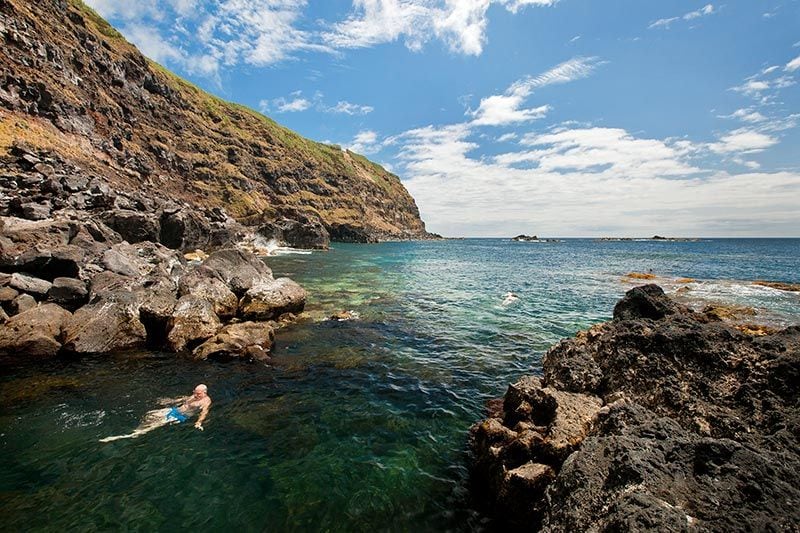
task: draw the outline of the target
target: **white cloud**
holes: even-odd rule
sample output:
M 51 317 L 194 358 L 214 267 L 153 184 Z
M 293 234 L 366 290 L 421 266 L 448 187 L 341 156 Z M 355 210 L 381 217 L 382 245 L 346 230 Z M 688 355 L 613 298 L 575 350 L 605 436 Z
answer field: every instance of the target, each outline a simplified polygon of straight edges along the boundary
M 278 98 L 272 102 L 276 107 L 277 111 L 281 113 L 288 112 L 298 112 L 307 110 L 311 106 L 311 102 L 304 98 L 296 98 L 289 100 L 282 98 Z
M 684 176 L 699 172 L 699 169 L 687 164 L 681 160 L 681 151 L 668 145 L 661 140 L 635 138 L 623 129 L 594 127 L 590 128 L 565 129 L 546 134 L 528 134 L 522 139 L 522 144 L 539 149 L 517 155 L 525 155 L 530 162 L 535 162 L 540 170 L 551 172 L 561 172 L 575 170 L 612 175 L 622 174 L 632 178 L 644 178 L 656 176 Z M 497 159 L 502 161 L 504 156 L 500 155 Z
M 689 12 L 681 16 L 672 17 L 659 19 L 651 23 L 648 27 L 648 29 L 655 29 L 660 28 L 669 29 L 672 23 L 681 20 L 690 21 L 702 17 L 710 15 L 716 12 L 714 6 L 711 4 L 706 4 L 703 8 Z
M 377 133 L 371 130 L 363 130 L 358 133 L 347 147 L 351 151 L 361 154 L 369 154 L 377 152 L 380 148 L 380 145 Z
M 799 69 L 800 69 L 800 56 L 798 56 L 786 64 L 785 69 L 788 72 L 793 72 Z
M 745 122 L 754 123 L 758 123 L 767 120 L 767 117 L 758 111 L 751 108 L 746 109 L 742 108 L 735 111 L 729 115 L 720 115 L 720 118 L 726 118 L 737 119 Z
M 719 154 L 736 153 L 746 154 L 760 152 L 778 143 L 777 139 L 764 133 L 749 129 L 742 128 L 728 133 L 720 137 L 718 142 L 709 144 L 708 147 L 711 151 Z
M 353 0 L 353 12 L 344 20 L 333 25 L 330 30 L 322 33 L 323 42 L 334 48 L 362 48 L 403 39 L 407 47 L 413 51 L 420 51 L 426 42 L 435 37 L 445 42 L 451 51 L 467 55 L 481 55 L 486 42 L 487 12 L 493 1 L 502 4 L 512 13 L 516 13 L 525 6 L 554 6 L 558 0 Z
M 339 101 L 336 105 L 323 109 L 327 112 L 332 113 L 338 113 L 350 115 L 365 115 L 370 113 L 374 110 L 373 106 L 356 104 L 346 101 Z
M 473 118 L 472 124 L 476 126 L 492 126 L 505 125 L 530 121 L 544 117 L 550 109 L 550 105 L 544 105 L 533 108 L 522 108 L 524 101 L 532 94 L 534 90 L 549 85 L 565 83 L 589 76 L 600 63 L 597 58 L 584 58 L 580 57 L 572 59 L 557 66 L 538 76 L 521 79 L 513 84 L 501 95 L 493 95 L 482 99 L 477 109 L 468 111 L 467 114 Z
M 409 131 L 397 137 L 401 148 L 399 160 L 404 166 L 405 184 L 415 198 L 430 230 L 450 235 L 500 236 L 523 230 L 539 234 L 568 236 L 672 234 L 676 235 L 795 234 L 800 221 L 796 206 L 800 200 L 800 175 L 790 172 L 737 174 L 704 171 L 684 161 L 683 148 L 672 142 L 637 137 L 619 128 L 579 128 L 531 134 L 526 139 L 532 151 L 523 152 L 534 165 L 527 168 L 517 168 L 502 158 L 486 158 L 471 154 L 480 146 L 470 140 L 471 131 L 466 124 L 437 127 L 430 126 Z
M 501 0 L 500 4 L 504 4 L 507 10 L 513 13 L 517 13 L 521 9 L 527 6 L 533 6 L 548 7 L 553 6 L 560 0 Z
M 518 135 L 516 133 L 510 132 L 500 136 L 497 138 L 497 142 L 509 142 L 517 139 Z

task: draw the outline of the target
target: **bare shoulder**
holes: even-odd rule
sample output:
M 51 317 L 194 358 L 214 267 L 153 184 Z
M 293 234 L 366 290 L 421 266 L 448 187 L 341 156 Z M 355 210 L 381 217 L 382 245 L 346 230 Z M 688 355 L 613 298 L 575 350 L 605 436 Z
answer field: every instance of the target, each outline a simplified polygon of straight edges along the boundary
M 212 399 L 208 396 L 206 396 L 203 400 L 203 401 L 202 405 L 205 407 L 209 407 L 212 403 Z

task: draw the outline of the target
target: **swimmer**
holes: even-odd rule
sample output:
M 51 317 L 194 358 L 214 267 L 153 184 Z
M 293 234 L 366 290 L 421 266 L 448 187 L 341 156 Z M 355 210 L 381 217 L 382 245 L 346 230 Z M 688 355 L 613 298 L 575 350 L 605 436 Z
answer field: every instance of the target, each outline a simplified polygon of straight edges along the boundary
M 509 292 L 504 295 L 504 299 L 502 303 L 503 307 L 509 305 L 518 300 L 520 300 L 518 296 L 512 292 Z
M 110 442 L 116 440 L 128 438 L 134 438 L 165 425 L 184 422 L 199 411 L 198 419 L 193 426 L 202 431 L 204 422 L 207 417 L 212 400 L 208 395 L 206 385 L 200 384 L 195 387 L 192 396 L 170 399 L 165 399 L 158 402 L 164 405 L 174 404 L 174 406 L 150 411 L 145 416 L 141 424 L 132 433 L 102 438 L 99 442 Z

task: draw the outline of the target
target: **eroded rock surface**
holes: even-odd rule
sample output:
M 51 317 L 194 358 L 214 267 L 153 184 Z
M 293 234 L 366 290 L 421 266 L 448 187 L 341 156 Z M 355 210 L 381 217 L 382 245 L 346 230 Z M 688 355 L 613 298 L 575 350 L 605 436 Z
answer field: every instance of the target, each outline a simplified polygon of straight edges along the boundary
M 654 284 L 630 290 L 615 308 L 613 321 L 594 327 L 552 347 L 544 357 L 542 378 L 525 377 L 509 387 L 501 407 L 471 429 L 471 447 L 475 455 L 472 478 L 473 493 L 505 524 L 515 529 L 554 531 L 754 531 L 788 531 L 800 524 L 800 406 L 797 385 L 800 381 L 800 327 L 761 336 L 746 335 L 712 314 L 696 313 L 672 301 Z

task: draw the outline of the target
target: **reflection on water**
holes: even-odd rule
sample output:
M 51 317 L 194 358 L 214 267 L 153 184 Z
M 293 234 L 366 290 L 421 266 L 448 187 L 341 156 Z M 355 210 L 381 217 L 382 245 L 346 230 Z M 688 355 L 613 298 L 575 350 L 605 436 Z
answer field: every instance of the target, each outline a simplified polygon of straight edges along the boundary
M 471 240 L 434 243 L 390 243 L 378 245 L 337 245 L 329 252 L 266 258 L 277 275 L 291 275 L 311 292 L 306 319 L 280 332 L 272 366 L 198 363 L 162 353 L 141 353 L 50 362 L 44 365 L 4 368 L 0 384 L 0 529 L 117 529 L 172 530 L 193 527 L 250 531 L 279 530 L 471 529 L 486 523 L 466 499 L 466 428 L 481 416 L 485 400 L 501 395 L 509 381 L 538 367 L 542 354 L 551 343 L 609 317 L 614 303 L 629 286 L 620 280 L 624 272 L 651 270 L 668 278 L 689 277 L 702 280 L 690 285 L 698 298 L 752 304 L 778 325 L 797 321 L 800 316 L 800 295 L 711 279 L 773 279 L 798 283 L 800 241 L 781 240 L 686 243 L 599 243 L 581 241 L 547 244 Z M 101 444 L 98 438 L 131 431 L 159 397 L 188 394 L 198 382 L 208 383 L 214 404 L 204 433 L 187 424 L 162 428 L 138 439 Z M 331 321 L 322 319 L 345 309 L 358 312 L 359 320 Z M 511 305 L 500 305 L 508 291 L 521 297 Z

